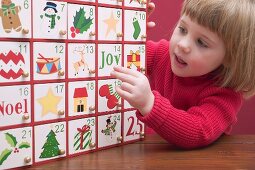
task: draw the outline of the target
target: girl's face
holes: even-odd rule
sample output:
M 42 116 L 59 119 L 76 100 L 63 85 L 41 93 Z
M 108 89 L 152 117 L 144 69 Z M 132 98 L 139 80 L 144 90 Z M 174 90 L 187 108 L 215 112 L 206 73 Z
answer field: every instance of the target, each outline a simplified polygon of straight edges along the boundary
M 208 73 L 214 70 L 220 66 L 223 62 L 225 54 L 225 46 L 222 39 L 220 39 L 217 34 L 212 32 L 208 29 L 192 21 L 189 17 L 185 15 L 181 17 L 179 22 L 174 31 L 170 41 L 170 50 L 171 66 L 173 71 L 177 76 L 184 77 L 189 77 L 200 76 Z

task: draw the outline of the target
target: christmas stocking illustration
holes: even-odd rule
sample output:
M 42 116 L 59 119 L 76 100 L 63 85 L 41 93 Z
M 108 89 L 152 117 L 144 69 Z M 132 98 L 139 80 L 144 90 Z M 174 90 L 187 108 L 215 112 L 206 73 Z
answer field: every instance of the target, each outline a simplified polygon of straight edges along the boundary
M 99 95 L 102 97 L 106 97 L 108 99 L 107 102 L 107 106 L 109 109 L 113 109 L 118 103 L 118 101 L 120 98 L 120 97 L 116 91 L 114 91 L 114 89 L 113 85 L 109 84 L 111 85 L 106 84 L 106 85 L 101 86 L 99 90 Z
M 141 32 L 140 24 L 139 23 L 137 19 L 137 18 L 134 17 L 133 20 L 133 24 L 134 30 L 133 37 L 136 41 L 139 36 Z

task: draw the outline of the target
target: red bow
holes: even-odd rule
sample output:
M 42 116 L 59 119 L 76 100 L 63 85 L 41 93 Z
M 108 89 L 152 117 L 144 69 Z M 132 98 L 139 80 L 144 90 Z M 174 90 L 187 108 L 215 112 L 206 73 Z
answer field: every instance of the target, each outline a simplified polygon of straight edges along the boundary
M 86 125 L 85 124 L 82 128 L 81 130 L 81 128 L 77 128 L 78 131 L 82 133 L 85 133 L 90 130 L 90 126 Z

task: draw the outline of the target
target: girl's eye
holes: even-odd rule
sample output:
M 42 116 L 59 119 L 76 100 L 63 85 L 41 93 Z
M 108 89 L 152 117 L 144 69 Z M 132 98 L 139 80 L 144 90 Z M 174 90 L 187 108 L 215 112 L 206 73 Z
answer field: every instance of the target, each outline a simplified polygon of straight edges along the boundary
M 208 46 L 203 40 L 199 39 L 198 38 L 197 42 L 199 46 L 207 48 Z
M 180 33 L 185 34 L 187 32 L 183 27 L 179 26 L 178 28 L 179 28 Z

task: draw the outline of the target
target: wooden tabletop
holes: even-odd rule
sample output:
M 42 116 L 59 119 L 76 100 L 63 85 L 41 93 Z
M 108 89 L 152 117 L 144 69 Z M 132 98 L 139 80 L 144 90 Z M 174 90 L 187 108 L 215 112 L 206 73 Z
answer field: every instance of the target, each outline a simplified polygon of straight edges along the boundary
M 131 144 L 100 151 L 79 156 L 67 159 L 67 158 L 60 160 L 37 166 L 29 167 L 25 169 L 47 169 L 51 170 L 72 169 L 72 170 L 79 169 L 111 170 L 118 169 L 124 170 L 131 169 L 129 170 L 142 169 L 154 170 L 175 169 L 207 169 L 205 170 L 212 169 L 216 170 L 219 169 L 238 170 L 255 169 L 255 135 L 223 136 L 215 143 L 205 148 L 193 150 L 180 150 L 169 144 L 156 135 L 147 135 L 145 140 Z

